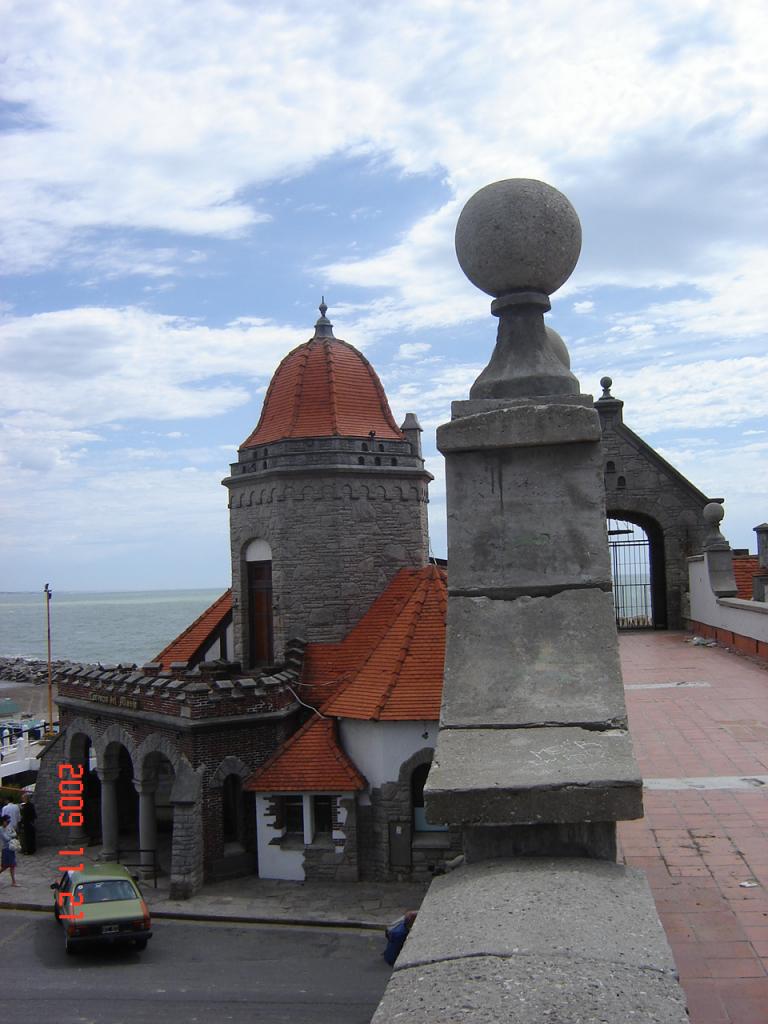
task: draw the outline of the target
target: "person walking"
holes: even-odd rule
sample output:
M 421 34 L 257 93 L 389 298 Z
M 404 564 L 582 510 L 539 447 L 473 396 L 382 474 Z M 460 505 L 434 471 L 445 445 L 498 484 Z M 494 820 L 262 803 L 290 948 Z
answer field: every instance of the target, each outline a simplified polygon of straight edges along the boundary
M 16 848 L 19 844 L 14 827 L 12 827 L 9 815 L 3 815 L 0 819 L 0 841 L 2 845 L 2 849 L 0 855 L 0 875 L 7 869 L 10 870 L 12 885 L 16 886 L 15 872 L 16 864 Z
M 22 848 L 22 852 L 27 855 L 36 853 L 36 811 L 30 794 L 26 792 L 22 795 L 22 802 L 20 808 L 20 835 Z
M 11 826 L 16 830 L 18 829 L 20 818 L 20 809 L 18 804 L 9 798 L 7 802 L 2 808 L 0 815 L 7 816 L 10 820 Z

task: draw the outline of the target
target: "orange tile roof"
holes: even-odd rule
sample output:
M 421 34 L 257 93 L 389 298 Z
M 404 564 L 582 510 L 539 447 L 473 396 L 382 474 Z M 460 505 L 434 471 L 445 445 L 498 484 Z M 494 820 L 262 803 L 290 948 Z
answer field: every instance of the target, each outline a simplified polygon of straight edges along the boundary
M 156 656 L 152 661 L 161 663 L 164 669 L 168 669 L 173 662 L 194 662 L 196 657 L 210 640 L 215 631 L 223 624 L 224 620 L 231 612 L 232 606 L 231 591 L 228 590 L 220 597 L 189 626 Z
M 331 337 L 315 337 L 290 352 L 279 365 L 269 386 L 257 427 L 240 448 L 251 448 L 288 438 L 324 437 L 337 436 L 367 438 L 372 430 L 378 439 L 403 440 L 403 435 L 392 416 L 383 387 L 372 366 L 359 351 L 342 340 Z
M 446 572 L 434 565 L 419 569 L 402 569 L 341 644 L 309 644 L 306 650 L 303 683 L 310 704 L 320 703 L 323 713 L 337 717 L 371 720 L 438 720 L 443 681 L 447 592 Z
M 317 792 L 351 792 L 366 789 L 367 782 L 339 746 L 336 735 L 336 724 L 332 719 L 313 717 L 278 749 L 244 784 L 244 789 L 256 792 L 278 793 Z
M 737 597 L 742 599 L 751 600 L 753 595 L 752 584 L 752 578 L 759 570 L 758 555 L 748 555 L 746 556 L 734 556 L 732 560 L 734 574 L 738 590 Z

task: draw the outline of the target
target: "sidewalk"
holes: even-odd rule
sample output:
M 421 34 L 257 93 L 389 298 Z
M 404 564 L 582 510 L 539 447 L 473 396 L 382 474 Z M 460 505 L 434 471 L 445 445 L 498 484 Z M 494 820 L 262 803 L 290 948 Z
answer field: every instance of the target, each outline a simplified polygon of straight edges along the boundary
M 621 824 L 619 831 L 625 861 L 646 871 L 688 1000 L 691 1024 L 765 1024 L 768 1020 L 768 710 L 768 667 L 723 649 L 692 646 L 683 633 L 639 633 L 622 635 L 620 645 L 631 731 L 645 784 L 645 819 Z
M 155 889 L 151 880 L 141 882 L 142 891 L 153 917 L 201 920 L 217 920 L 365 928 L 380 930 L 409 909 L 418 909 L 427 888 L 425 884 L 401 883 L 370 883 L 298 882 L 262 879 L 250 877 L 208 884 L 190 899 L 182 901 L 169 899 L 169 878 L 161 876 Z M 31 856 L 17 855 L 17 886 L 13 889 L 7 871 L 0 878 L 0 908 L 53 910 L 53 895 L 49 887 L 59 874 L 60 857 L 55 847 L 46 847 Z M 86 859 L 97 860 L 100 847 L 87 848 Z

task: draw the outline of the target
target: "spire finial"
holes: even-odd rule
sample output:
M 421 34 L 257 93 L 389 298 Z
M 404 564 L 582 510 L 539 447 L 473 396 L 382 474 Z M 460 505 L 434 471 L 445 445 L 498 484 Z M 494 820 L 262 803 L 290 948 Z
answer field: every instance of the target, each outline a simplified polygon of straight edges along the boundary
M 334 337 L 333 332 L 333 324 L 327 319 L 326 314 L 328 308 L 323 295 L 321 297 L 321 302 L 319 306 L 320 316 L 316 322 L 314 338 L 323 337 Z
M 603 376 L 600 381 L 600 384 L 603 389 L 602 398 L 612 398 L 610 390 L 613 382 L 611 378 L 607 376 Z

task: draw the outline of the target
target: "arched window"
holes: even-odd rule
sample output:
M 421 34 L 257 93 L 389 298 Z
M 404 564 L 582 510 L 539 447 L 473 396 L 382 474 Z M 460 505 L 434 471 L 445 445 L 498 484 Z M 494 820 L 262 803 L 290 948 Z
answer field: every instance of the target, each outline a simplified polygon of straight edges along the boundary
M 626 489 L 626 480 L 624 476 L 620 475 L 617 479 L 617 489 Z
M 269 664 L 273 661 L 272 563 L 272 555 L 270 545 L 264 540 L 252 540 L 246 549 L 245 556 L 247 572 L 248 638 L 248 663 L 251 668 Z
M 605 471 L 607 474 L 611 474 L 615 473 L 615 463 L 611 460 L 606 462 L 606 467 Z

